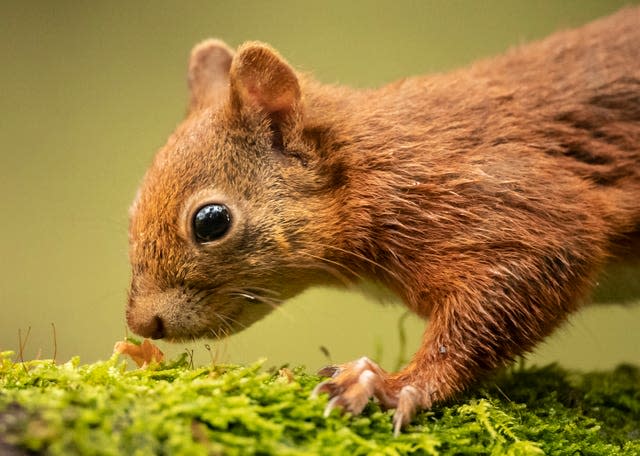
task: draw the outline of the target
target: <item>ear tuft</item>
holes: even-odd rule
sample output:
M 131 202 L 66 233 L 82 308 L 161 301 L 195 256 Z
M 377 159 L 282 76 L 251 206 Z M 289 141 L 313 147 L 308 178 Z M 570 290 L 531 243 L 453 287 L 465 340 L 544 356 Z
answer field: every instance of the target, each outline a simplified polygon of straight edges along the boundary
M 272 48 L 265 44 L 257 42 L 248 42 L 240 47 L 236 56 L 233 61 L 230 73 L 232 95 L 235 102 L 261 109 L 272 116 L 284 117 L 294 112 L 301 98 L 301 93 L 298 79 L 294 71 L 284 59 Z
M 189 62 L 188 81 L 191 94 L 189 106 L 190 111 L 207 106 L 211 106 L 221 102 L 225 99 L 228 92 L 229 80 L 229 73 L 234 53 L 232 49 L 222 41 L 217 39 L 208 39 L 195 46 L 192 50 Z

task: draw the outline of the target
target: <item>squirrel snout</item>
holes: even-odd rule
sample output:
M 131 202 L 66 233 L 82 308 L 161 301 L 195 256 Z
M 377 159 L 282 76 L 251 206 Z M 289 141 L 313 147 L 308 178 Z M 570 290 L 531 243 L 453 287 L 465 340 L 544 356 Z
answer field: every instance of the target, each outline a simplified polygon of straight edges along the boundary
M 146 338 L 157 339 L 162 339 L 165 335 L 165 325 L 163 320 L 158 314 L 147 314 L 144 312 L 136 312 L 134 308 L 130 307 L 127 312 L 127 323 L 130 329 L 136 334 Z

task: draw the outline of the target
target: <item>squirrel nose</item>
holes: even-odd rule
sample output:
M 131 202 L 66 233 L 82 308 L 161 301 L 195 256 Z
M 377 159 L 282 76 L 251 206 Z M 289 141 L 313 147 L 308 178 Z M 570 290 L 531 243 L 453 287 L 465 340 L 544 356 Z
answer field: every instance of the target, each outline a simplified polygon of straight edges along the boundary
M 145 327 L 145 331 L 146 337 L 153 339 L 162 339 L 165 335 L 164 327 L 164 323 L 161 317 L 156 314 L 149 322 Z
M 158 315 L 154 315 L 150 318 L 142 319 L 131 318 L 133 314 L 129 313 L 128 318 L 128 325 L 135 333 L 145 338 L 158 339 L 165 337 L 165 326 L 162 318 Z

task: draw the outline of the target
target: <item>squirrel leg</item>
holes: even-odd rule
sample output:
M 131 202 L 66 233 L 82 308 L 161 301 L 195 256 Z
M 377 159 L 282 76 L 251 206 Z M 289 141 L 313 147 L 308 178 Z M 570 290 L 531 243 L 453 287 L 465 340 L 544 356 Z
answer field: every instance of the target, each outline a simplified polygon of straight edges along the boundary
M 434 402 L 445 400 L 463 389 L 483 374 L 509 361 L 530 349 L 562 322 L 575 306 L 571 297 L 558 295 L 543 297 L 530 294 L 527 286 L 522 286 L 518 294 L 513 286 L 506 295 L 499 292 L 500 287 L 493 286 L 485 288 L 485 293 L 450 295 L 434 306 L 420 348 L 406 367 L 398 373 L 388 373 L 366 357 L 350 363 L 324 369 L 320 374 L 330 374 L 332 378 L 318 385 L 314 393 L 327 392 L 330 398 L 325 414 L 338 407 L 354 414 L 360 414 L 370 398 L 376 398 L 384 408 L 395 408 L 394 423 L 394 433 L 399 433 L 401 428 L 409 422 L 416 411 L 430 408 Z
M 377 399 L 383 408 L 395 408 L 394 423 L 394 433 L 397 435 L 402 427 L 410 421 L 416 411 L 430 408 L 434 400 L 446 398 L 452 393 L 449 385 L 457 386 L 455 378 L 441 379 L 445 371 L 454 370 L 453 366 L 449 367 L 439 348 L 434 345 L 431 334 L 437 333 L 433 320 L 427 330 L 420 350 L 415 354 L 411 363 L 403 370 L 395 374 L 386 372 L 378 364 L 366 357 L 344 364 L 325 367 L 318 374 L 332 378 L 317 385 L 313 392 L 314 396 L 320 393 L 328 393 L 329 401 L 325 409 L 325 417 L 336 407 L 354 415 L 360 414 L 371 398 Z

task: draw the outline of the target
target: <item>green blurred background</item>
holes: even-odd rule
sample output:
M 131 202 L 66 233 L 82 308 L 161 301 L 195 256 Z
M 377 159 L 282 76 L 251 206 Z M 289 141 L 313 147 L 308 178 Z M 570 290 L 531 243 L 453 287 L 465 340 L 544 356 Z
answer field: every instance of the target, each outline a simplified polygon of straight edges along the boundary
M 191 46 L 205 37 L 216 36 L 235 46 L 249 39 L 272 43 L 296 68 L 314 73 L 321 81 L 362 87 L 379 85 L 403 76 L 448 70 L 546 35 L 560 28 L 575 26 L 612 12 L 629 1 L 363 1 L 301 2 L 272 0 L 268 2 L 162 1 L 66 1 L 0 2 L 0 208 L 2 216 L 0 279 L 0 350 L 18 350 L 18 331 L 32 330 L 23 357 L 52 357 L 54 350 L 51 322 L 57 330 L 57 360 L 79 355 L 87 363 L 110 355 L 114 342 L 125 335 L 124 307 L 129 276 L 127 257 L 127 208 L 150 159 L 182 117 L 187 100 L 186 63 Z M 328 290 L 312 290 L 243 333 L 212 345 L 218 360 L 246 363 L 265 356 L 270 364 L 304 364 L 314 369 L 328 362 L 319 347 L 326 347 L 334 361 L 345 361 L 365 354 L 378 356 L 386 366 L 393 367 L 398 355 L 398 321 L 404 310 L 399 306 L 383 306 L 358 294 Z M 622 361 L 640 362 L 640 306 L 600 306 L 586 309 L 530 356 L 535 363 L 558 361 L 569 367 L 604 368 Z M 618 280 L 599 299 L 607 301 L 625 298 L 640 280 L 637 270 L 612 273 Z M 423 329 L 422 322 L 410 317 L 406 322 L 409 349 L 415 349 Z M 192 345 L 198 362 L 210 359 L 203 343 Z M 161 346 L 174 355 L 187 346 Z

